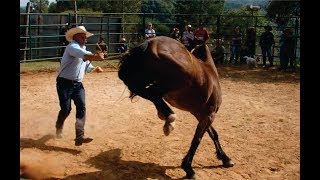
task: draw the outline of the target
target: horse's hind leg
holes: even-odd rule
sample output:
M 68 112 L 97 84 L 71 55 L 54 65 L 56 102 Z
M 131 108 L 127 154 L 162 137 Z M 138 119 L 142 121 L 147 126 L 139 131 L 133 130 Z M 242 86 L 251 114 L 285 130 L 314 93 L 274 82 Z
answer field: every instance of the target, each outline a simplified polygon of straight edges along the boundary
M 190 147 L 187 154 L 183 159 L 181 166 L 182 168 L 186 173 L 186 178 L 189 179 L 196 179 L 196 176 L 194 171 L 192 167 L 192 164 L 193 158 L 198 147 L 202 139 L 204 134 L 207 130 L 209 126 L 210 126 L 212 122 L 212 118 L 211 116 L 203 117 L 199 116 L 199 117 L 196 116 L 199 123 L 198 124 Z
M 218 134 L 215 129 L 211 126 L 210 126 L 207 131 L 209 135 L 213 141 L 217 151 L 217 155 L 218 159 L 222 160 L 224 168 L 225 167 L 232 167 L 234 164 L 231 160 L 225 153 L 222 149 L 222 148 L 219 142 L 218 135 Z

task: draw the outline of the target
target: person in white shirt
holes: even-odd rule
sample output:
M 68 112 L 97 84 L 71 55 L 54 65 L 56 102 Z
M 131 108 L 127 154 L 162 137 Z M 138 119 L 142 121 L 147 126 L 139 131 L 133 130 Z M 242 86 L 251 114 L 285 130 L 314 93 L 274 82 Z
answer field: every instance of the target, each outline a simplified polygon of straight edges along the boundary
M 56 125 L 56 138 L 62 138 L 62 132 L 65 120 L 69 115 L 71 111 L 71 100 L 73 100 L 76 107 L 76 113 L 75 132 L 76 136 L 75 141 L 75 145 L 78 146 L 82 145 L 82 143 L 89 143 L 94 139 L 84 136 L 84 129 L 86 118 L 86 114 L 85 91 L 84 87 L 82 83 L 83 78 L 86 72 L 89 73 L 94 71 L 99 72 L 104 71 L 99 66 L 95 67 L 92 65 L 90 61 L 100 61 L 104 60 L 105 53 L 101 52 L 94 54 L 86 50 L 85 42 L 87 38 L 93 35 L 93 34 L 87 31 L 84 26 L 77 26 L 67 31 L 65 37 L 70 42 L 67 46 L 62 57 L 60 68 L 57 77 L 56 82 L 56 86 L 57 92 L 59 99 L 60 110 L 57 118 Z
M 148 39 L 155 37 L 156 37 L 156 35 L 155 31 L 152 26 L 152 23 L 149 22 L 147 28 L 145 30 L 145 38 Z
M 192 27 L 190 24 L 186 26 L 185 30 L 182 35 L 181 41 L 190 52 L 193 47 L 193 45 L 194 35 L 192 29 Z

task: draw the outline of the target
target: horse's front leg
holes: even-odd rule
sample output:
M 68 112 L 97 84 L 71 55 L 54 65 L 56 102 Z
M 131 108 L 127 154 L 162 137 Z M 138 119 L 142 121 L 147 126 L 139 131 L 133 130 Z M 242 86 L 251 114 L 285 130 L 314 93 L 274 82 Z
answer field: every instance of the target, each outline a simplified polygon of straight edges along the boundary
M 194 171 L 192 167 L 192 164 L 193 158 L 198 147 L 202 139 L 204 134 L 207 130 L 211 124 L 212 122 L 211 116 L 208 116 L 204 118 L 197 118 L 199 122 L 197 126 L 196 131 L 193 138 L 191 145 L 187 154 L 183 159 L 181 167 L 186 173 L 186 178 L 189 179 L 196 179 L 196 176 Z
M 144 98 L 149 100 L 154 104 L 156 108 L 158 113 L 158 117 L 163 120 L 165 120 L 165 123 L 163 129 L 165 135 L 167 136 L 171 133 L 170 132 L 174 130 L 176 115 L 163 99 L 162 95 L 166 92 L 160 88 L 159 87 L 156 83 L 151 83 L 150 85 L 142 89 L 135 90 L 134 92 L 138 95 Z
M 174 130 L 175 122 L 175 121 L 177 117 L 175 113 L 173 111 L 166 103 L 162 98 L 160 98 L 153 101 L 152 101 L 156 107 L 156 108 L 158 112 L 158 117 L 163 120 L 165 120 L 165 123 L 163 129 L 165 135 L 167 136 Z

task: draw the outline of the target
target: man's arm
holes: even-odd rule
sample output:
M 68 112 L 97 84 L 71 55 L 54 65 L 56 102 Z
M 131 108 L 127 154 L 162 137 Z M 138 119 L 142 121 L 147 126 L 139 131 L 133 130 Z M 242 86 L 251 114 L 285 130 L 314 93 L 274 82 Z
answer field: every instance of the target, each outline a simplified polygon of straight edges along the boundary
M 96 54 L 87 54 L 84 56 L 84 60 L 96 61 L 100 61 L 104 60 L 104 57 L 105 53 L 101 52 L 100 52 Z

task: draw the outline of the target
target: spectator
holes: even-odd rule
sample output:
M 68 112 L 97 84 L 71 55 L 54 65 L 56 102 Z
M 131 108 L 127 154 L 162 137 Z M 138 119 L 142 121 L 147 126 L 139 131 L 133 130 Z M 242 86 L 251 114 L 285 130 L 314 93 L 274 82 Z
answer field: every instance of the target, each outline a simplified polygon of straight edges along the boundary
M 129 49 L 127 41 L 126 43 L 126 38 L 122 37 L 124 38 L 121 38 L 120 43 L 120 47 L 118 48 L 118 52 L 121 54 L 127 52 Z
M 273 66 L 273 58 L 271 50 L 271 48 L 274 44 L 275 43 L 274 38 L 274 36 L 272 32 L 271 33 L 272 27 L 269 25 L 268 25 L 264 27 L 265 31 L 265 32 L 262 33 L 260 37 L 259 43 L 261 47 L 262 54 L 263 60 L 263 67 L 266 67 L 266 59 L 268 55 L 268 60 L 270 64 L 270 66 Z
M 212 56 L 214 60 L 215 64 L 223 64 L 224 61 L 226 57 L 226 50 L 222 43 L 223 43 L 223 39 L 214 39 L 215 47 L 214 47 L 212 52 Z
M 174 28 L 173 29 L 171 33 L 170 32 L 170 37 L 174 39 L 175 39 L 180 42 L 181 35 L 180 34 L 180 30 L 176 27 Z
M 231 64 L 234 59 L 235 61 L 235 64 L 238 63 L 239 57 L 240 57 L 240 53 L 242 41 L 242 33 L 240 31 L 240 27 L 238 26 L 236 26 L 233 31 L 232 39 L 231 44 L 231 53 L 229 62 L 227 63 Z M 233 58 L 235 57 L 235 59 Z
M 203 23 L 200 23 L 200 24 L 199 28 L 196 29 L 194 33 L 194 36 L 196 41 L 196 45 L 203 43 L 206 43 L 209 39 L 209 33 L 207 29 L 205 28 Z
M 254 28 L 255 27 L 249 27 L 246 32 L 246 38 L 244 44 L 245 48 L 247 49 L 247 53 L 246 56 L 254 58 L 255 54 L 256 46 L 256 32 Z
M 79 26 L 69 29 L 65 36 L 70 43 L 68 44 L 62 57 L 61 63 L 57 77 L 56 82 L 57 93 L 59 98 L 60 110 L 57 118 L 56 125 L 56 138 L 62 138 L 62 132 L 65 120 L 69 115 L 71 111 L 71 100 L 73 100 L 76 107 L 75 137 L 75 145 L 78 146 L 82 145 L 84 143 L 90 143 L 93 139 L 84 135 L 84 129 L 86 118 L 86 114 L 85 91 L 82 82 L 85 72 L 89 73 L 94 71 L 99 72 L 104 71 L 99 66 L 95 67 L 89 61 L 99 61 L 104 60 L 104 53 L 100 52 L 97 54 L 93 54 L 89 51 L 86 50 L 85 42 L 86 44 L 86 38 L 87 38 L 93 35 L 93 34 L 87 31 L 84 26 Z
M 181 42 L 182 40 L 182 44 L 184 44 L 186 48 L 187 48 L 190 52 L 193 47 L 194 33 L 193 35 L 192 27 L 189 23 L 186 27 L 184 33 L 183 31 Z
M 156 37 L 156 33 L 154 29 L 153 28 L 152 23 L 149 22 L 147 28 L 145 30 L 145 38 L 148 39 L 155 37 Z
M 104 57 L 105 59 L 108 55 L 108 47 L 106 43 L 105 42 L 104 38 L 101 36 L 100 35 L 98 43 L 96 45 L 96 53 L 102 52 L 103 54 L 104 52 Z
M 295 41 L 293 36 L 293 32 L 291 29 L 287 28 L 285 29 L 284 29 L 283 33 L 280 37 L 280 70 L 287 71 L 288 69 L 288 64 L 290 61 L 290 69 L 293 70 L 294 68 L 294 57 Z

